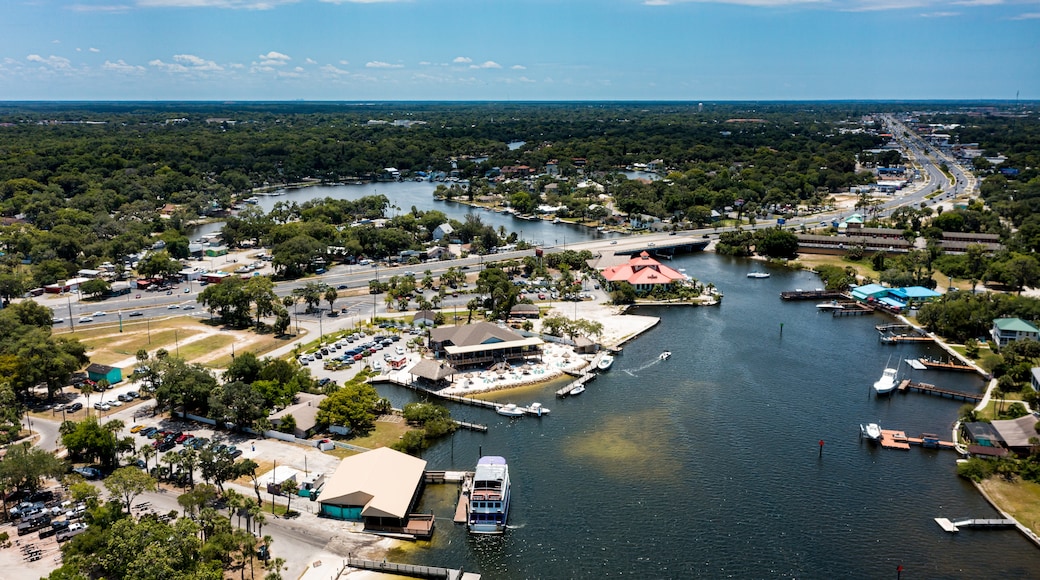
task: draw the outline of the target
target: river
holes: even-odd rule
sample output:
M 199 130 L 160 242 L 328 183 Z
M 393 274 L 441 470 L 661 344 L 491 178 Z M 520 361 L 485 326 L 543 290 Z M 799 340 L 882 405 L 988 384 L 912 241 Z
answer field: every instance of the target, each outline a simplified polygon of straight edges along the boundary
M 1040 566 L 1040 551 L 1014 531 L 942 532 L 933 517 L 994 517 L 996 513 L 970 485 L 956 476 L 954 452 L 914 448 L 909 451 L 882 450 L 858 439 L 859 423 L 875 421 L 913 436 L 932 431 L 947 440 L 961 402 L 909 392 L 877 400 L 869 389 L 889 361 L 940 353 L 936 346 L 881 344 L 873 326 L 890 320 L 881 315 L 839 318 L 817 311 L 812 302 L 781 302 L 779 291 L 819 285 L 812 273 L 774 269 L 770 279 L 745 278 L 761 265 L 704 253 L 674 259 L 671 265 L 724 290 L 721 307 L 640 310 L 663 318 L 660 325 L 628 344 L 612 368 L 578 397 L 553 400 L 555 384 L 498 394 L 502 402 L 544 402 L 553 412 L 546 418 L 507 419 L 482 408 L 450 406 L 457 418 L 491 425 L 488 433 L 459 432 L 427 451 L 428 469 L 472 469 L 480 453 L 505 456 L 509 462 L 513 496 L 508 531 L 503 537 L 472 537 L 451 522 L 457 490 L 454 485 L 430 485 L 420 508 L 438 515 L 434 541 L 409 545 L 390 559 L 480 571 L 487 578 L 590 578 L 624 576 L 643 578 L 892 578 L 901 564 L 906 578 L 968 578 L 1031 577 Z M 954 389 L 980 392 L 984 383 L 975 375 L 911 370 L 903 363 L 900 375 Z M 379 391 L 398 407 L 414 399 L 412 392 L 382 384 Z M 663 350 L 673 351 L 671 360 L 656 361 Z

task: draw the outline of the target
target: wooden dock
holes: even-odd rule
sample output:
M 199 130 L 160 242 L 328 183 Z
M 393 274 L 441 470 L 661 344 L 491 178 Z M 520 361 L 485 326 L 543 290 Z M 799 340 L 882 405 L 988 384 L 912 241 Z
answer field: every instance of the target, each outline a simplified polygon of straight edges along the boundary
M 783 300 L 809 300 L 832 299 L 848 299 L 850 297 L 840 292 L 819 289 L 808 291 L 801 290 L 781 292 L 780 297 Z
M 877 330 L 881 333 L 890 333 L 896 331 L 906 331 L 914 328 L 913 326 L 906 324 L 894 324 L 886 324 L 876 325 L 875 328 Z
M 896 334 L 892 335 L 880 336 L 881 342 L 888 344 L 896 344 L 904 342 L 931 342 L 935 340 L 932 337 L 918 334 Z
M 850 302 L 848 303 L 843 303 L 843 309 L 832 310 L 832 316 L 837 317 L 852 316 L 874 314 L 874 308 L 866 304 L 858 302 Z
M 897 388 L 899 392 L 904 393 L 908 391 L 913 391 L 961 400 L 968 402 L 978 402 L 982 400 L 983 394 L 977 394 L 967 393 L 945 389 L 926 383 L 919 383 L 906 379 L 901 382 Z
M 882 435 L 879 443 L 884 448 L 893 449 L 908 450 L 911 448 L 904 431 L 888 430 L 882 429 Z
M 432 397 L 461 404 L 498 410 L 506 405 L 503 403 L 466 397 L 444 393 L 422 387 L 414 383 L 403 382 L 384 375 L 371 377 L 370 382 L 388 382 L 406 387 Z M 550 410 L 542 407 L 528 406 L 518 406 L 525 414 L 540 417 L 550 414 Z M 456 420 L 455 423 L 462 428 L 480 432 L 487 432 L 488 428 L 486 425 L 465 422 Z
M 948 441 L 941 441 L 937 435 L 926 433 L 921 435 L 921 437 L 908 437 L 904 431 L 898 430 L 891 430 L 881 429 L 882 436 L 878 443 L 884 448 L 891 449 L 908 450 L 913 446 L 936 449 L 956 449 L 955 443 Z
M 961 527 L 994 528 L 1004 528 L 1017 526 L 1017 522 L 1013 519 L 997 518 L 983 518 L 985 519 L 973 518 L 965 519 L 957 521 L 952 521 L 947 518 L 934 518 L 935 522 L 940 525 L 944 531 L 951 533 L 957 533 Z
M 466 422 L 458 420 L 453 420 L 454 423 L 460 428 L 473 431 L 486 433 L 488 430 L 488 426 L 486 425 Z
M 972 366 L 960 363 L 954 362 L 951 360 L 945 362 L 926 358 L 920 358 L 919 360 L 920 364 L 929 369 L 938 370 L 943 370 L 961 372 L 977 372 L 976 368 Z
M 568 396 L 574 389 L 580 385 L 582 386 L 594 380 L 598 376 L 594 373 L 590 372 L 586 372 L 579 376 L 578 378 L 562 388 L 556 391 L 556 397 L 561 398 Z
M 467 514 L 470 495 L 473 487 L 473 478 L 476 472 L 468 472 L 462 483 L 460 495 L 453 518 L 454 524 L 466 524 L 468 516 Z
M 473 573 L 466 573 L 461 569 L 454 569 L 406 564 L 374 560 L 370 560 L 348 556 L 338 574 L 337 578 L 343 576 L 347 568 L 375 571 L 390 574 L 394 574 L 418 578 L 454 580 L 479 580 L 481 575 Z

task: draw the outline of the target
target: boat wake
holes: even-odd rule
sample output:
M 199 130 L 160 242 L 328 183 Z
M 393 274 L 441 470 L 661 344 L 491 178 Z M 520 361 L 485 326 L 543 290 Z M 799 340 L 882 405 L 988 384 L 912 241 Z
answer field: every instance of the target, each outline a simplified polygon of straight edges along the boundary
M 631 369 L 622 369 L 622 373 L 623 372 L 633 377 L 638 378 L 637 373 L 653 366 L 665 360 L 659 356 L 644 364 L 638 367 Z

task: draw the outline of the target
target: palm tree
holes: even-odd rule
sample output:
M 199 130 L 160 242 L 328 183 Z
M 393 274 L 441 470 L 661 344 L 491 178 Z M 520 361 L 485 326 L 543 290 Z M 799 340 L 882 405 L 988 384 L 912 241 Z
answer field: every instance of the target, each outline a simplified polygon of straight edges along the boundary
M 146 445 L 141 448 L 140 452 L 145 462 L 146 471 L 148 470 L 148 466 L 149 460 L 153 457 L 157 455 L 157 450 L 150 445 Z
M 234 518 L 234 517 L 237 512 L 239 519 L 239 527 L 241 527 L 241 508 L 244 507 L 244 497 L 239 493 L 232 489 L 229 489 L 224 492 L 224 501 L 228 507 L 229 517 L 229 521 Z
M 250 524 L 250 528 L 252 528 L 252 524 L 256 524 L 258 529 L 257 532 L 258 535 L 262 534 L 262 528 L 264 523 L 266 523 L 266 518 L 260 505 L 256 501 L 249 497 L 249 505 L 247 509 L 247 512 L 249 516 Z
M 281 490 L 287 497 L 286 516 L 290 511 L 291 501 L 298 491 L 299 491 L 297 482 L 293 479 L 289 479 L 281 484 Z

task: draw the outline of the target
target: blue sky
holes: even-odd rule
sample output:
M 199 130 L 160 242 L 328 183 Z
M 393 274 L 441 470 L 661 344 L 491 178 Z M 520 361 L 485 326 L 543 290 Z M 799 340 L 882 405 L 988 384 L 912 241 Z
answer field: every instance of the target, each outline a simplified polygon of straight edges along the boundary
M 1040 99 L 1040 0 L 122 0 L 4 0 L 0 9 L 0 100 L 593 100 L 998 99 Z

